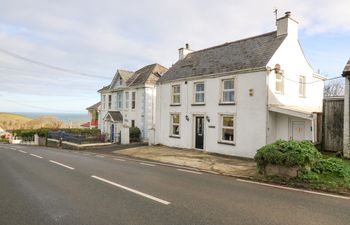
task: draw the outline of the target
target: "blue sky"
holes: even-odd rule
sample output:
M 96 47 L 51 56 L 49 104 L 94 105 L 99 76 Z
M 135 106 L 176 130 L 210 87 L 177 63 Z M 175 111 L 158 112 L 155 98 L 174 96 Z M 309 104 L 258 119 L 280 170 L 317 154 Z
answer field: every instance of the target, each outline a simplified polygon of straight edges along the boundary
M 25 111 L 30 112 L 44 111 L 49 112 L 84 112 L 86 107 L 93 104 L 99 100 L 98 89 L 110 82 L 117 68 L 129 70 L 135 70 L 147 64 L 157 62 L 168 67 L 177 60 L 178 48 L 183 47 L 185 43 L 190 43 L 192 49 L 197 50 L 219 44 L 275 30 L 274 8 L 279 9 L 279 16 L 283 16 L 285 11 L 292 11 L 292 16 L 300 22 L 299 39 L 313 68 L 330 77 L 339 76 L 350 56 L 350 18 L 347 11 L 350 7 L 349 0 L 291 0 L 279 1 L 275 0 L 255 1 L 248 0 L 239 2 L 227 0 L 216 1 L 212 0 L 180 0 L 174 1 L 160 0 L 138 1 L 130 0 L 126 2 L 121 0 L 105 1 L 66 0 L 56 1 L 34 0 L 27 1 L 9 0 L 0 0 L 0 49 L 6 50 L 36 61 L 96 76 L 92 77 L 82 76 L 78 74 L 61 72 L 27 62 L 0 51 L 0 111 L 13 112 Z

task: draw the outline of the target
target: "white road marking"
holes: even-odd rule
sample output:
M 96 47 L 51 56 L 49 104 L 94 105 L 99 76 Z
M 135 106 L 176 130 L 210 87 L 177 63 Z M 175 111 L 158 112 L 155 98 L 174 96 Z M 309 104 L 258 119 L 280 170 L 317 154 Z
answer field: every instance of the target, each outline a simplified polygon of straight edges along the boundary
M 121 161 L 126 161 L 124 159 L 118 158 L 114 158 L 114 160 Z
M 50 162 L 61 166 L 69 169 L 74 170 L 74 168 L 61 163 L 51 160 L 49 160 Z
M 43 157 L 33 154 L 29 154 L 32 156 L 42 159 Z
M 106 156 L 102 155 L 94 155 L 97 157 L 104 158 Z
M 198 174 L 203 174 L 200 172 L 194 171 L 182 169 L 176 169 L 179 171 L 191 173 Z
M 146 163 L 140 162 L 142 163 L 138 163 L 140 164 L 150 166 L 156 166 L 154 164 Z
M 332 197 L 343 199 L 350 200 L 350 197 L 343 196 L 332 194 L 325 193 L 313 191 L 306 190 L 294 188 L 287 187 L 276 185 L 263 183 L 252 181 L 240 179 L 236 179 L 237 181 L 254 184 L 271 187 L 275 188 L 288 190 L 300 192 L 305 193 L 314 194 L 323 196 Z
M 17 150 L 22 153 L 28 153 L 22 150 Z
M 16 151 L 18 149 L 14 148 L 9 148 L 12 150 Z
M 131 192 L 133 193 L 144 197 L 158 202 L 163 204 L 168 205 L 171 203 L 169 202 L 158 198 L 141 192 L 127 187 L 116 183 L 105 179 L 94 175 L 90 176 L 93 178 L 101 181 L 112 185 L 120 188 Z

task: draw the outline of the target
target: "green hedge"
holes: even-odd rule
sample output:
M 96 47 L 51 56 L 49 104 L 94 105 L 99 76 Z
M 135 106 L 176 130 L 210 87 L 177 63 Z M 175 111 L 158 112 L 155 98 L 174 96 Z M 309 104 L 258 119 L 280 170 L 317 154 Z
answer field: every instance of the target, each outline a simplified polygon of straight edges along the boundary
M 8 139 L 0 138 L 0 143 L 9 143 L 9 140 Z
M 295 141 L 293 140 L 289 141 L 279 140 L 274 143 L 266 145 L 258 150 L 254 158 L 257 163 L 258 168 L 261 172 L 268 164 L 281 165 L 289 167 L 296 166 L 304 167 L 307 166 L 311 166 L 321 158 L 321 154 L 310 141 Z
M 141 132 L 139 128 L 137 127 L 130 127 L 129 130 L 129 136 L 131 140 L 139 140 L 141 136 Z
M 49 131 L 53 131 L 54 132 L 59 131 L 63 131 L 67 133 L 82 135 L 91 136 L 95 136 L 100 135 L 100 130 L 98 129 L 94 129 L 74 128 L 54 129 L 43 128 L 39 128 L 41 129 L 22 129 L 14 130 L 13 133 L 14 136 L 23 137 L 32 137 L 36 134 L 37 134 L 41 137 L 47 137 Z

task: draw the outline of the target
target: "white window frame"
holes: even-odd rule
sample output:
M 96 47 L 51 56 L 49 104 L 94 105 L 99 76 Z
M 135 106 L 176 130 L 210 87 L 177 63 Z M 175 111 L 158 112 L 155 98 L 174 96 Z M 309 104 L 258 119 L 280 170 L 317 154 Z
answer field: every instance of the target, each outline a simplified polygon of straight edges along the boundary
M 305 97 L 306 95 L 306 77 L 302 75 L 300 75 L 299 78 L 299 97 Z
M 220 130 L 219 135 L 219 142 L 231 144 L 235 144 L 236 140 L 235 129 L 236 125 L 235 115 L 233 114 L 219 114 L 220 118 L 220 122 L 219 126 Z M 223 129 L 232 129 L 233 136 L 233 140 L 224 140 L 223 137 L 223 133 L 224 135 Z M 224 126 L 224 117 L 232 117 L 233 121 L 233 126 Z
M 280 94 L 284 94 L 284 77 L 282 73 L 275 73 L 275 93 Z M 277 87 L 278 85 L 276 84 L 280 84 L 281 90 L 278 90 Z
M 181 114 L 179 113 L 171 113 L 170 116 L 170 136 L 175 137 L 180 137 L 181 133 L 180 131 L 181 127 Z M 178 116 L 179 117 L 179 121 L 178 123 L 174 123 L 173 118 L 174 116 Z M 178 126 L 178 130 L 179 134 L 175 134 L 174 131 L 174 126 Z
M 222 79 L 221 82 L 221 103 L 235 103 L 235 78 L 225 78 L 227 79 Z M 231 101 L 225 101 L 224 98 L 224 93 L 227 92 L 233 92 L 233 100 Z M 233 82 L 233 88 L 231 89 L 224 89 L 224 85 L 225 81 L 230 81 L 232 80 Z
M 112 96 L 110 93 L 108 96 L 108 109 L 110 110 L 112 107 Z
M 106 95 L 103 95 L 102 97 L 103 105 L 103 109 L 106 109 Z
M 136 106 L 136 92 L 134 91 L 132 92 L 131 93 L 131 109 L 134 110 L 135 110 Z
M 123 109 L 123 92 L 117 92 L 117 102 L 116 100 L 117 104 L 117 109 Z
M 130 96 L 129 92 L 125 92 L 125 109 L 128 110 L 129 110 L 130 104 Z
M 172 85 L 171 88 L 171 104 L 174 105 L 180 105 L 181 103 L 181 85 L 179 84 L 174 84 L 176 85 Z M 178 93 L 174 93 L 174 87 L 178 87 L 177 86 L 179 87 L 179 91 Z M 174 102 L 174 98 L 175 96 L 179 96 L 179 102 Z
M 199 82 L 195 82 L 194 85 L 194 91 L 193 100 L 194 104 L 205 104 L 205 82 L 203 81 Z M 198 95 L 201 94 L 203 95 L 203 100 L 202 102 L 198 102 L 197 99 L 197 95 Z M 197 85 L 199 85 L 202 84 L 204 88 L 203 91 L 197 91 Z

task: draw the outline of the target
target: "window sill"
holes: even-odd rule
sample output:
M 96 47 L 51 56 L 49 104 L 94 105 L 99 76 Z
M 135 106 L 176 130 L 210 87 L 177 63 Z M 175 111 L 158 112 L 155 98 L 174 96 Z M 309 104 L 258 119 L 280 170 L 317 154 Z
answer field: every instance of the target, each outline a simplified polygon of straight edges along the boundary
M 275 94 L 284 95 L 284 92 L 275 92 Z
M 168 137 L 173 138 L 181 139 L 180 138 L 180 136 L 175 136 L 171 135 Z
M 194 103 L 192 104 L 190 105 L 192 106 L 205 106 L 205 103 Z
M 225 103 L 221 102 L 217 105 L 236 105 L 236 103 L 235 102 L 231 102 Z
M 181 104 L 170 104 L 170 106 L 181 106 Z
M 229 145 L 234 146 L 235 146 L 235 143 L 231 142 L 233 143 L 227 142 L 219 141 L 216 143 L 221 144 Z

